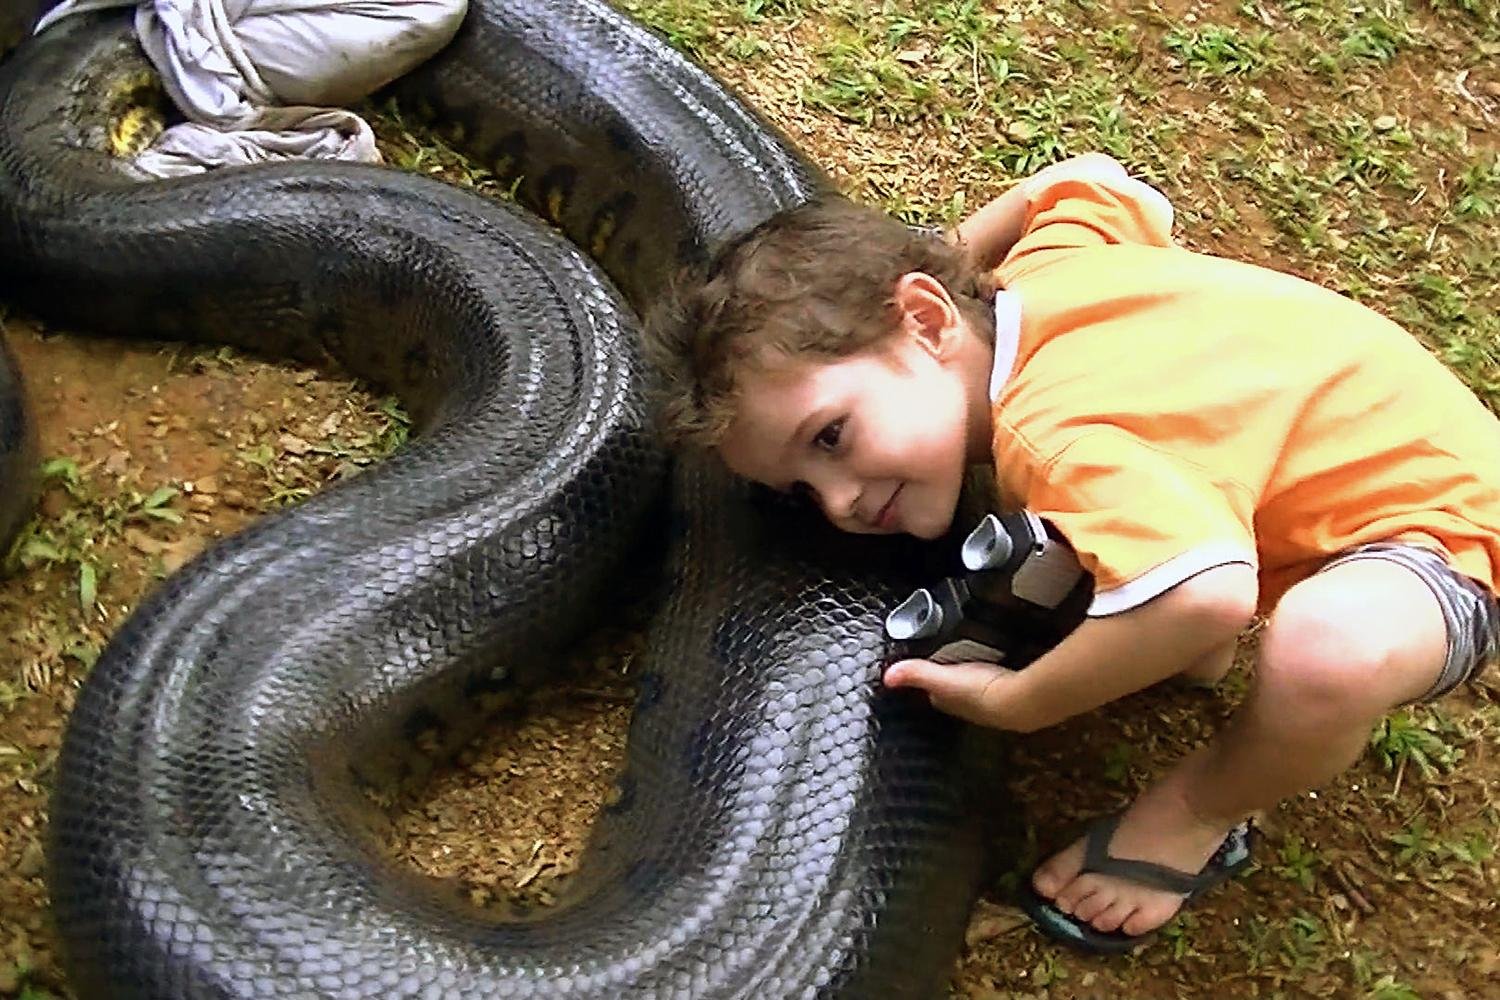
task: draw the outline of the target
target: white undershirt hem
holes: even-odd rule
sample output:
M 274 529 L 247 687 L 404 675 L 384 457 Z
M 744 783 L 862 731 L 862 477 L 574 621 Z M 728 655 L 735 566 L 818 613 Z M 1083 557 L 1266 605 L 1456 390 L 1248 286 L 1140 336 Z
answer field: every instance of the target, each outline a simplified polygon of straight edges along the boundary
M 1087 613 L 1089 617 L 1105 617 L 1133 609 L 1162 594 L 1193 576 L 1221 565 L 1240 564 L 1257 567 L 1256 554 L 1235 543 L 1226 542 L 1201 546 L 1175 556 L 1122 585 L 1095 594 Z

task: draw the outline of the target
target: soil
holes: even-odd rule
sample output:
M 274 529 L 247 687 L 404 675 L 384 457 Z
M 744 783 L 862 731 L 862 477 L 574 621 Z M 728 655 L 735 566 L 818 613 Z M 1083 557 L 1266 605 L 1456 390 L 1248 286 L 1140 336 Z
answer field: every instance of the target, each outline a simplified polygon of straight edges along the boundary
M 1236 672 L 1216 691 L 1154 690 L 1018 742 L 1009 792 L 1024 811 L 1031 844 L 983 894 L 954 973 L 952 995 L 985 1000 L 1007 997 L 1434 997 L 1446 1000 L 1500 996 L 1500 930 L 1493 845 L 1500 826 L 1500 691 L 1491 680 L 1467 687 L 1415 721 L 1456 756 L 1391 770 L 1373 752 L 1333 785 L 1290 801 L 1260 822 L 1265 835 L 1256 868 L 1196 906 L 1152 948 L 1128 960 L 1079 957 L 1045 943 L 1006 900 L 1017 876 L 1091 817 L 1120 807 L 1171 759 L 1206 737 L 1243 695 L 1255 645 L 1251 634 Z M 0 582 L 0 997 L 70 995 L 44 883 L 48 788 L 68 711 L 97 651 L 147 589 L 191 556 L 265 511 L 363 467 L 400 434 L 400 421 L 380 399 L 332 369 L 279 364 L 215 348 L 95 339 L 46 328 L 12 311 L 3 324 L 26 381 L 45 457 L 70 459 L 41 493 L 37 526 L 69 542 L 80 559 L 36 557 Z M 388 846 L 392 856 L 468 895 L 474 903 L 548 903 L 575 865 L 622 754 L 633 694 L 629 665 L 640 636 L 612 631 L 580 650 L 573 681 L 542 693 L 503 717 L 435 779 L 425 796 L 392 817 Z M 851 188 L 877 191 L 882 180 L 866 167 L 893 143 L 787 101 L 777 75 L 798 73 L 791 57 L 759 76 L 735 81 Z M 1242 226 L 1218 229 L 1199 214 L 1184 238 L 1194 246 L 1322 277 L 1324 261 L 1285 259 L 1267 225 L 1244 204 Z M 1408 65 L 1408 114 L 1452 117 L 1451 103 L 1428 93 L 1425 68 Z M 1166 98 L 1188 108 L 1205 103 L 1200 92 L 1182 91 Z M 952 148 L 934 138 L 936 171 Z M 1438 845 L 1422 849 L 1412 830 L 1427 831 Z M 87 537 L 66 532 L 84 523 L 97 529 Z M 80 582 L 84 562 L 93 567 L 93 585 Z M 910 150 L 924 146 L 923 136 L 905 136 Z M 150 505 L 159 488 L 176 492 Z

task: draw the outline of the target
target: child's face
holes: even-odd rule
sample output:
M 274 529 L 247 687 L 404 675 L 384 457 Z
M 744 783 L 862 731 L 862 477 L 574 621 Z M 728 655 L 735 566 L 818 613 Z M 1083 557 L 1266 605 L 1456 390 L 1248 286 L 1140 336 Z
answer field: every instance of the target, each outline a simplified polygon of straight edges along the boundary
M 956 335 L 974 341 L 949 300 L 948 313 L 934 321 L 906 324 L 875 348 L 831 362 L 777 356 L 740 374 L 737 410 L 719 452 L 735 473 L 781 490 L 807 492 L 840 530 L 879 534 L 906 533 L 932 539 L 946 531 L 954 515 L 965 467 L 976 439 L 988 446 L 988 404 L 973 407 L 973 387 L 987 384 L 989 350 L 980 343 L 957 344 Z M 975 432 L 976 413 L 983 413 L 984 427 Z

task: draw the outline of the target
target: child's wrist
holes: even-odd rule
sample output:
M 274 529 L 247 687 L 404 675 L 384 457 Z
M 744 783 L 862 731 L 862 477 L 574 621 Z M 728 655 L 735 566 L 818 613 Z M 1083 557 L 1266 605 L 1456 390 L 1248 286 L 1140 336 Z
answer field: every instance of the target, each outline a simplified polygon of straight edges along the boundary
M 1046 728 L 1068 717 L 1069 713 L 1059 715 L 1057 706 L 1049 705 L 1053 692 L 1049 691 L 1045 676 L 1029 669 L 1022 669 L 1014 673 L 1010 679 L 1012 686 L 1009 699 L 1011 712 L 1004 728 L 1022 732 L 1031 732 Z

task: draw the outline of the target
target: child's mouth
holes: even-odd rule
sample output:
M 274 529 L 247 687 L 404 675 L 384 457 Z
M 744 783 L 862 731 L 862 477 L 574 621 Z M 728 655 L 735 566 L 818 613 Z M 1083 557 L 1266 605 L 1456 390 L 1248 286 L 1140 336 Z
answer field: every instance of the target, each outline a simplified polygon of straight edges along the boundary
M 882 530 L 890 530 L 894 528 L 896 519 L 895 501 L 905 486 L 897 487 L 887 502 L 878 512 L 875 523 L 876 528 Z

